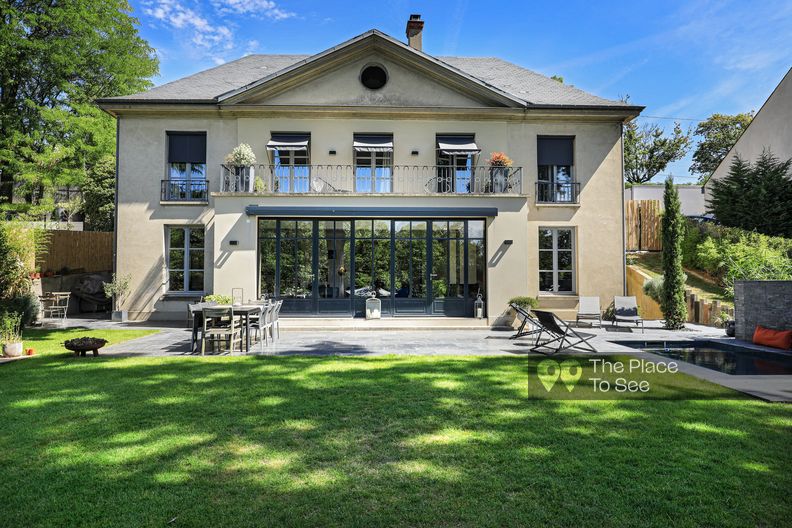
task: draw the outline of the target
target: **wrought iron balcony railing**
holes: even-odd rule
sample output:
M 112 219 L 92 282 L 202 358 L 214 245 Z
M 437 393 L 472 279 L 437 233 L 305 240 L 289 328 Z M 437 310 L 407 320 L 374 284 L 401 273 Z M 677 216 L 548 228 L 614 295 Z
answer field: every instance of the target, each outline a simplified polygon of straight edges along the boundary
M 445 166 L 393 166 L 381 167 L 342 165 L 260 165 L 255 167 L 221 167 L 221 192 L 239 192 L 305 194 L 367 193 L 374 194 L 510 194 L 519 195 L 524 194 L 521 167 L 504 167 L 484 166 L 468 168 L 457 168 Z
M 543 204 L 574 204 L 578 203 L 580 182 L 554 182 L 540 181 L 536 183 L 536 203 Z
M 183 180 L 175 179 L 161 180 L 161 201 L 185 201 L 206 202 L 208 199 L 208 187 L 206 179 L 187 179 Z

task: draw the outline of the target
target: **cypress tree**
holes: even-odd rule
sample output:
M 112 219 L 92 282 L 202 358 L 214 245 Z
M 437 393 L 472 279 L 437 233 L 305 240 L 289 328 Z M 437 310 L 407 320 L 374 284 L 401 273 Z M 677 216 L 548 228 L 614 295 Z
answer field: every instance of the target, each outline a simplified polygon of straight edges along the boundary
M 684 219 L 681 213 L 679 195 L 671 177 L 665 181 L 664 200 L 664 214 L 662 220 L 662 227 L 663 247 L 662 260 L 664 275 L 661 303 L 661 307 L 665 320 L 665 329 L 683 329 L 687 316 L 687 309 L 684 298 L 685 277 L 682 265 L 682 243 L 684 236 Z

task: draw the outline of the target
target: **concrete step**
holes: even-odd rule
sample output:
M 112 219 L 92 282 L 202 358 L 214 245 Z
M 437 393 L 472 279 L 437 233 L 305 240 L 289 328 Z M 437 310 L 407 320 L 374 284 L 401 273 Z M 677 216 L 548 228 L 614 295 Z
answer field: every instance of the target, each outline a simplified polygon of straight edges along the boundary
M 488 328 L 488 324 L 486 319 L 446 317 L 396 317 L 368 320 L 361 318 L 329 318 L 317 317 L 305 318 L 281 316 L 280 321 L 281 328 L 293 330 L 315 330 L 320 329 L 326 331 L 373 330 L 418 330 L 441 329 L 466 329 L 479 330 Z

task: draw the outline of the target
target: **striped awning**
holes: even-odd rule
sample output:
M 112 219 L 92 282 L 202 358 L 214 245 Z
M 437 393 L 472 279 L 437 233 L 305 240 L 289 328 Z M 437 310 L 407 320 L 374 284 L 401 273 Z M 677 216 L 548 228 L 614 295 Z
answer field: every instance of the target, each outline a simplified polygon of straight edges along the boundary
M 391 135 L 355 135 L 353 143 L 354 150 L 358 152 L 393 152 L 393 139 Z
M 463 136 L 438 136 L 437 139 L 438 150 L 441 154 L 450 155 L 467 155 L 478 154 L 481 149 L 475 144 L 474 136 L 468 135 Z
M 272 134 L 270 141 L 267 144 L 266 149 L 272 151 L 278 150 L 289 151 L 303 151 L 308 150 L 308 146 L 310 139 L 310 134 Z

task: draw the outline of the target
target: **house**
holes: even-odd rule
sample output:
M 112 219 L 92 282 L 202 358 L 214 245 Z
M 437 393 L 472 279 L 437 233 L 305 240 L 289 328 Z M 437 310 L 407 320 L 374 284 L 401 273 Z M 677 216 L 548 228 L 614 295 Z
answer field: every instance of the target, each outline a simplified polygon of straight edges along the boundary
M 766 148 L 780 159 L 784 160 L 792 158 L 792 67 L 786 74 L 765 102 L 747 127 L 704 185 L 704 189 L 708 196 L 711 182 L 724 177 L 728 174 L 733 159 L 738 156 L 746 161 L 755 162 Z
M 701 185 L 689 184 L 676 184 L 681 206 L 681 211 L 684 216 L 704 216 L 706 212 L 705 194 Z M 661 184 L 635 184 L 624 190 L 625 201 L 634 200 L 657 200 L 662 202 L 664 198 L 664 186 Z
M 599 295 L 604 301 L 624 292 L 622 126 L 643 108 L 597 97 L 497 58 L 435 57 L 421 50 L 423 21 L 414 14 L 407 23 L 407 44 L 374 29 L 315 55 L 252 55 L 134 95 L 99 100 L 101 107 L 118 119 L 118 167 L 116 273 L 133 276 L 125 307 L 133 319 L 183 319 L 186 303 L 207 293 L 228 294 L 241 287 L 245 300 L 265 295 L 284 299 L 282 314 L 333 317 L 360 315 L 369 296 L 381 298 L 383 316 L 433 316 L 472 317 L 476 297 L 482 295 L 490 323 L 495 321 L 513 295 L 541 295 L 542 305 L 568 315 L 575 313 L 578 295 Z M 225 156 L 243 142 L 251 147 L 257 163 L 241 167 L 224 165 Z M 503 167 L 488 160 L 492 152 L 504 152 L 514 163 Z

